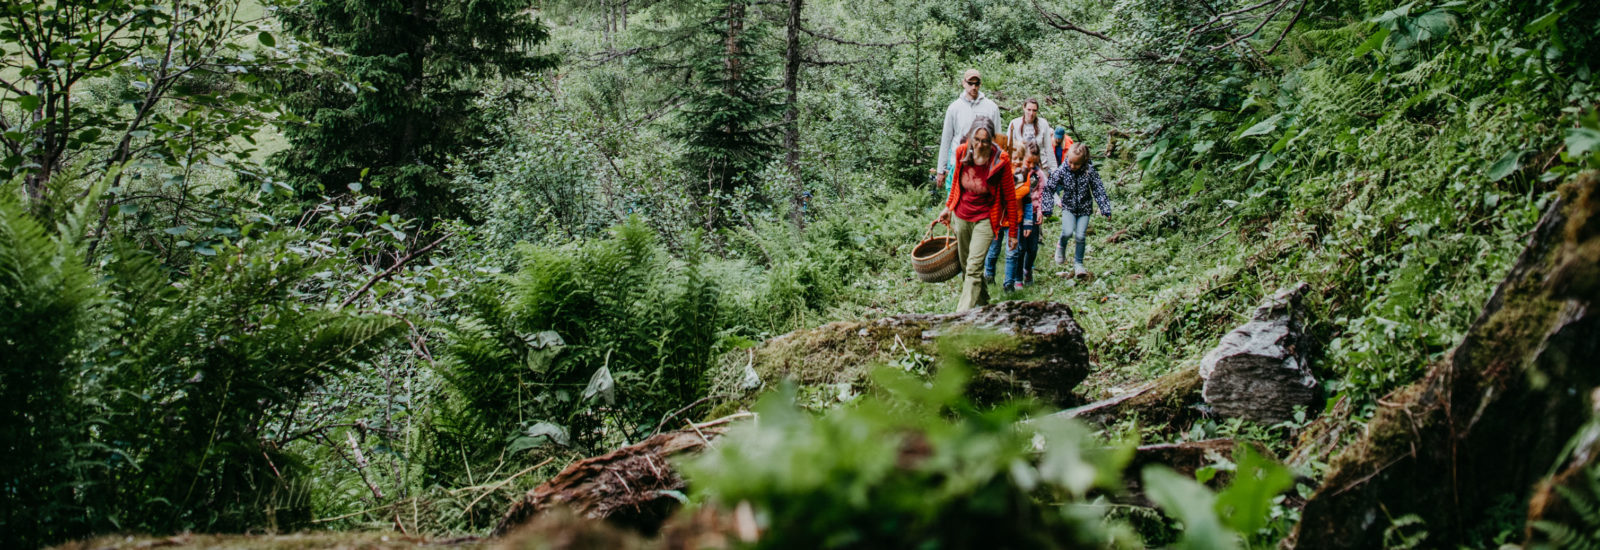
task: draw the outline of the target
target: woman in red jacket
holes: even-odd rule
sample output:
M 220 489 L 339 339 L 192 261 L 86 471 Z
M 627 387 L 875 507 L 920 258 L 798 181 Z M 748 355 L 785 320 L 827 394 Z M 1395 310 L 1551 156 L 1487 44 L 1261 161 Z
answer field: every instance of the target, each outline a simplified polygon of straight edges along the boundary
M 984 279 L 984 263 L 990 243 L 1003 231 L 1011 231 L 1010 248 L 1018 246 L 1015 232 L 1021 218 L 1010 157 L 994 144 L 995 124 L 991 118 L 980 116 L 973 123 L 964 143 L 956 148 L 957 165 L 945 208 L 936 221 L 951 227 L 957 238 L 957 259 L 963 262 L 963 286 L 957 308 L 957 312 L 988 304 L 987 286 Z

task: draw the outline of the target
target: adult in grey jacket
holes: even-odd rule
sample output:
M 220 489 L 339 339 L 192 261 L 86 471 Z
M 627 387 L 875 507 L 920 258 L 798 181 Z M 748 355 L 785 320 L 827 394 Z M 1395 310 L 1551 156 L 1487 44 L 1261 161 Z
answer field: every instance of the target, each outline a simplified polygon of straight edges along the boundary
M 1013 153 L 1012 158 L 1024 158 L 1028 143 L 1038 143 L 1041 152 L 1054 152 L 1055 136 L 1051 125 L 1044 119 L 1038 115 L 1039 103 L 1036 99 L 1030 98 L 1024 102 L 1023 115 L 1012 120 L 1009 124 L 1007 134 L 1010 147 L 1018 153 Z M 1053 154 L 1041 154 L 1041 165 L 1047 173 L 1052 173 L 1057 167 L 1057 162 Z
M 962 76 L 963 93 L 950 103 L 946 110 L 940 141 L 938 157 L 935 170 L 939 184 L 938 197 L 944 197 L 948 188 L 954 149 L 963 141 L 973 122 L 978 116 L 986 116 L 992 121 L 1001 121 L 998 106 L 981 92 L 981 75 L 977 69 L 968 69 Z

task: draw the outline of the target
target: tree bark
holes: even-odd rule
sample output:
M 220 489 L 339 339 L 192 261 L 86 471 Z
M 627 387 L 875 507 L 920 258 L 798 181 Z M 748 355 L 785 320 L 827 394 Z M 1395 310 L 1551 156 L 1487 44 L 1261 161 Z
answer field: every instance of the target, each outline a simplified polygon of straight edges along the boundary
M 1532 234 L 1530 242 L 1462 341 L 1419 382 L 1384 396 L 1362 439 L 1349 446 L 1333 461 L 1322 487 L 1308 501 L 1288 548 L 1369 548 L 1382 546 L 1389 519 L 1414 514 L 1425 523 L 1430 547 L 1470 545 L 1469 531 L 1493 520 L 1491 511 L 1507 494 L 1517 501 L 1559 465 L 1562 449 L 1589 416 L 1586 398 L 1600 383 L 1594 359 L 1600 352 L 1600 252 L 1600 181 L 1591 174 L 1561 188 Z
M 804 186 L 801 180 L 798 146 L 799 137 L 798 128 L 798 77 L 802 60 L 799 38 L 803 0 L 788 0 L 788 19 L 786 33 L 787 44 L 784 83 L 787 104 L 784 115 L 784 143 L 786 167 L 793 184 L 791 203 L 791 220 L 797 231 L 804 231 L 803 207 L 805 203 L 804 196 Z

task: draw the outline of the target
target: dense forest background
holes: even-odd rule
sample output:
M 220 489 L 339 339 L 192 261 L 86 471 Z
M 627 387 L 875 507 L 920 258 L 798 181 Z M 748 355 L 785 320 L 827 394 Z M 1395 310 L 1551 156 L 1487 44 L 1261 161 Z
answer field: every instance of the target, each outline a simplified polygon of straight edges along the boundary
M 1414 381 L 1465 333 L 1562 183 L 1600 165 L 1600 92 L 1595 86 L 1600 4 L 1582 1 L 1104 0 L 773 1 L 713 0 L 220 0 L 17 1 L 0 6 L 0 398 L 0 538 L 29 547 L 110 532 L 268 532 L 389 529 L 432 534 L 484 534 L 514 498 L 573 461 L 655 433 L 673 417 L 711 418 L 738 400 L 739 373 L 722 358 L 785 332 L 837 320 L 953 310 L 953 287 L 918 283 L 906 264 L 938 203 L 929 179 L 944 113 L 963 69 L 977 68 L 1008 121 L 1036 97 L 1043 116 L 1091 148 L 1118 211 L 1091 228 L 1092 281 L 1050 280 L 1005 298 L 1070 303 L 1100 368 L 1078 392 L 1087 399 L 1191 366 L 1266 295 L 1292 281 L 1310 284 L 1316 367 L 1346 438 L 1355 437 L 1387 392 Z M 1099 432 L 1071 428 L 1062 468 L 1017 474 L 1029 440 L 997 427 L 1039 411 L 1028 406 L 981 411 L 960 404 L 943 377 L 864 405 L 850 388 L 790 387 L 786 401 L 816 416 L 764 414 L 765 445 L 691 470 L 698 500 L 733 494 L 783 518 L 786 494 L 813 494 L 822 508 L 861 496 L 885 458 L 860 437 L 939 426 L 950 449 L 977 449 L 945 474 L 972 484 L 901 500 L 928 530 L 998 487 L 1063 486 L 1043 503 L 1090 503 L 1085 483 L 1112 469 L 1074 452 L 1116 442 L 1241 437 L 1281 454 L 1319 410 L 1284 425 L 1132 418 Z M 1170 515 L 1079 506 L 1042 523 L 1103 544 L 1268 545 L 1286 535 L 1298 512 L 1276 492 L 1305 493 L 1327 468 L 1323 457 L 1221 498 L 1176 480 L 1156 503 Z M 1523 541 L 1524 495 L 1512 495 L 1460 541 L 1479 548 Z M 1256 503 L 1259 518 L 1178 511 L 1213 497 Z M 1416 545 L 1428 531 L 1413 518 L 1381 518 L 1394 526 L 1394 546 Z M 908 353 L 897 370 L 925 374 L 937 358 Z M 1284 467 L 1250 458 L 1237 466 L 1281 473 Z

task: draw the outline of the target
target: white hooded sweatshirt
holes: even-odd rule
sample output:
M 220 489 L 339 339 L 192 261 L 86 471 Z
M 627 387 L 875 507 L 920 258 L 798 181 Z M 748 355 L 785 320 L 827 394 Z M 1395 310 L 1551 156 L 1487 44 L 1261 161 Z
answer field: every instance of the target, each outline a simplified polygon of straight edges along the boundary
M 964 139 L 974 120 L 979 116 L 987 116 L 992 122 L 999 133 L 1002 122 L 997 105 L 980 91 L 976 100 L 969 99 L 964 91 L 947 107 L 940 142 L 940 147 L 936 166 L 939 171 L 946 171 L 953 148 Z

